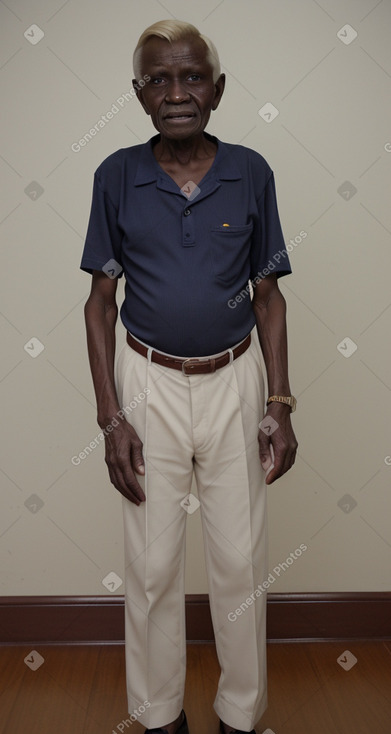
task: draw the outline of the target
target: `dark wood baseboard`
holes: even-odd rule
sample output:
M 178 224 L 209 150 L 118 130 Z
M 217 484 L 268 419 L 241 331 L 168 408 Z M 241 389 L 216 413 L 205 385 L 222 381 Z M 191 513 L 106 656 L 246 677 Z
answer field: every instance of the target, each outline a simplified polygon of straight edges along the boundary
M 0 645 L 41 644 L 122 644 L 124 640 L 124 596 L 106 596 L 24 597 L 0 597 Z M 323 593 L 304 593 L 269 594 L 267 604 L 267 637 L 269 642 L 287 641 L 291 642 L 360 639 L 376 640 L 391 639 L 391 592 L 371 592 Z M 214 638 L 207 594 L 186 596 L 187 642 L 213 642 Z

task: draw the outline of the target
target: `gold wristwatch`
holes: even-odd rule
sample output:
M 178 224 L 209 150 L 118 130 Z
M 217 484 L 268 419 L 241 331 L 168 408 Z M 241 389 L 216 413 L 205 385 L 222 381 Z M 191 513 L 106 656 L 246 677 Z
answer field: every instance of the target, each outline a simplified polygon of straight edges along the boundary
M 290 406 L 291 410 L 293 413 L 296 409 L 297 402 L 295 397 L 293 396 L 285 396 L 273 395 L 269 397 L 267 401 L 267 405 L 272 402 L 277 402 L 286 404 Z

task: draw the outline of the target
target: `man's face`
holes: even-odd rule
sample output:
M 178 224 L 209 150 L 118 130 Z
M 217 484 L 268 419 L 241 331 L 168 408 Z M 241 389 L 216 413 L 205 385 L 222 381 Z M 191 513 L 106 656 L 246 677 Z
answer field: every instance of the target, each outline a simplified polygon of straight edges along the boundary
M 183 140 L 201 134 L 208 123 L 211 111 L 217 108 L 224 90 L 225 77 L 223 73 L 214 84 L 212 68 L 206 58 L 207 48 L 202 39 L 187 39 L 170 43 L 166 40 L 156 37 L 150 37 L 142 50 L 142 75 L 148 74 L 151 78 L 142 89 L 137 91 L 137 95 L 145 111 L 150 114 L 154 126 L 164 137 L 176 140 Z

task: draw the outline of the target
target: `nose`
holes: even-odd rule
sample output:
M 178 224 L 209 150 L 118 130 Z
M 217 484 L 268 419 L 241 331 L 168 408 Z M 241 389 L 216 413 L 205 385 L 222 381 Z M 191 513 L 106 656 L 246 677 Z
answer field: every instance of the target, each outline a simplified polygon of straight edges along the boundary
M 168 103 L 181 103 L 184 101 L 189 99 L 189 93 L 184 87 L 180 80 L 172 80 L 167 88 L 165 100 Z

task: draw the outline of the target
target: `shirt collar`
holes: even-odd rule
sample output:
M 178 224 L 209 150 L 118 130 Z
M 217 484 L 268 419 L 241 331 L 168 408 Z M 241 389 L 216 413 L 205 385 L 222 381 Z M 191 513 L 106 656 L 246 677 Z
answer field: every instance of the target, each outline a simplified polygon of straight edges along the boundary
M 158 180 L 164 170 L 159 165 L 153 153 L 153 146 L 160 138 L 160 134 L 157 134 L 144 144 L 143 143 L 134 181 L 135 186 L 146 184 Z M 216 180 L 237 180 L 242 178 L 241 173 L 234 159 L 227 146 L 216 137 L 204 132 L 205 136 L 217 145 L 217 150 L 215 158 L 209 173 L 214 174 Z

